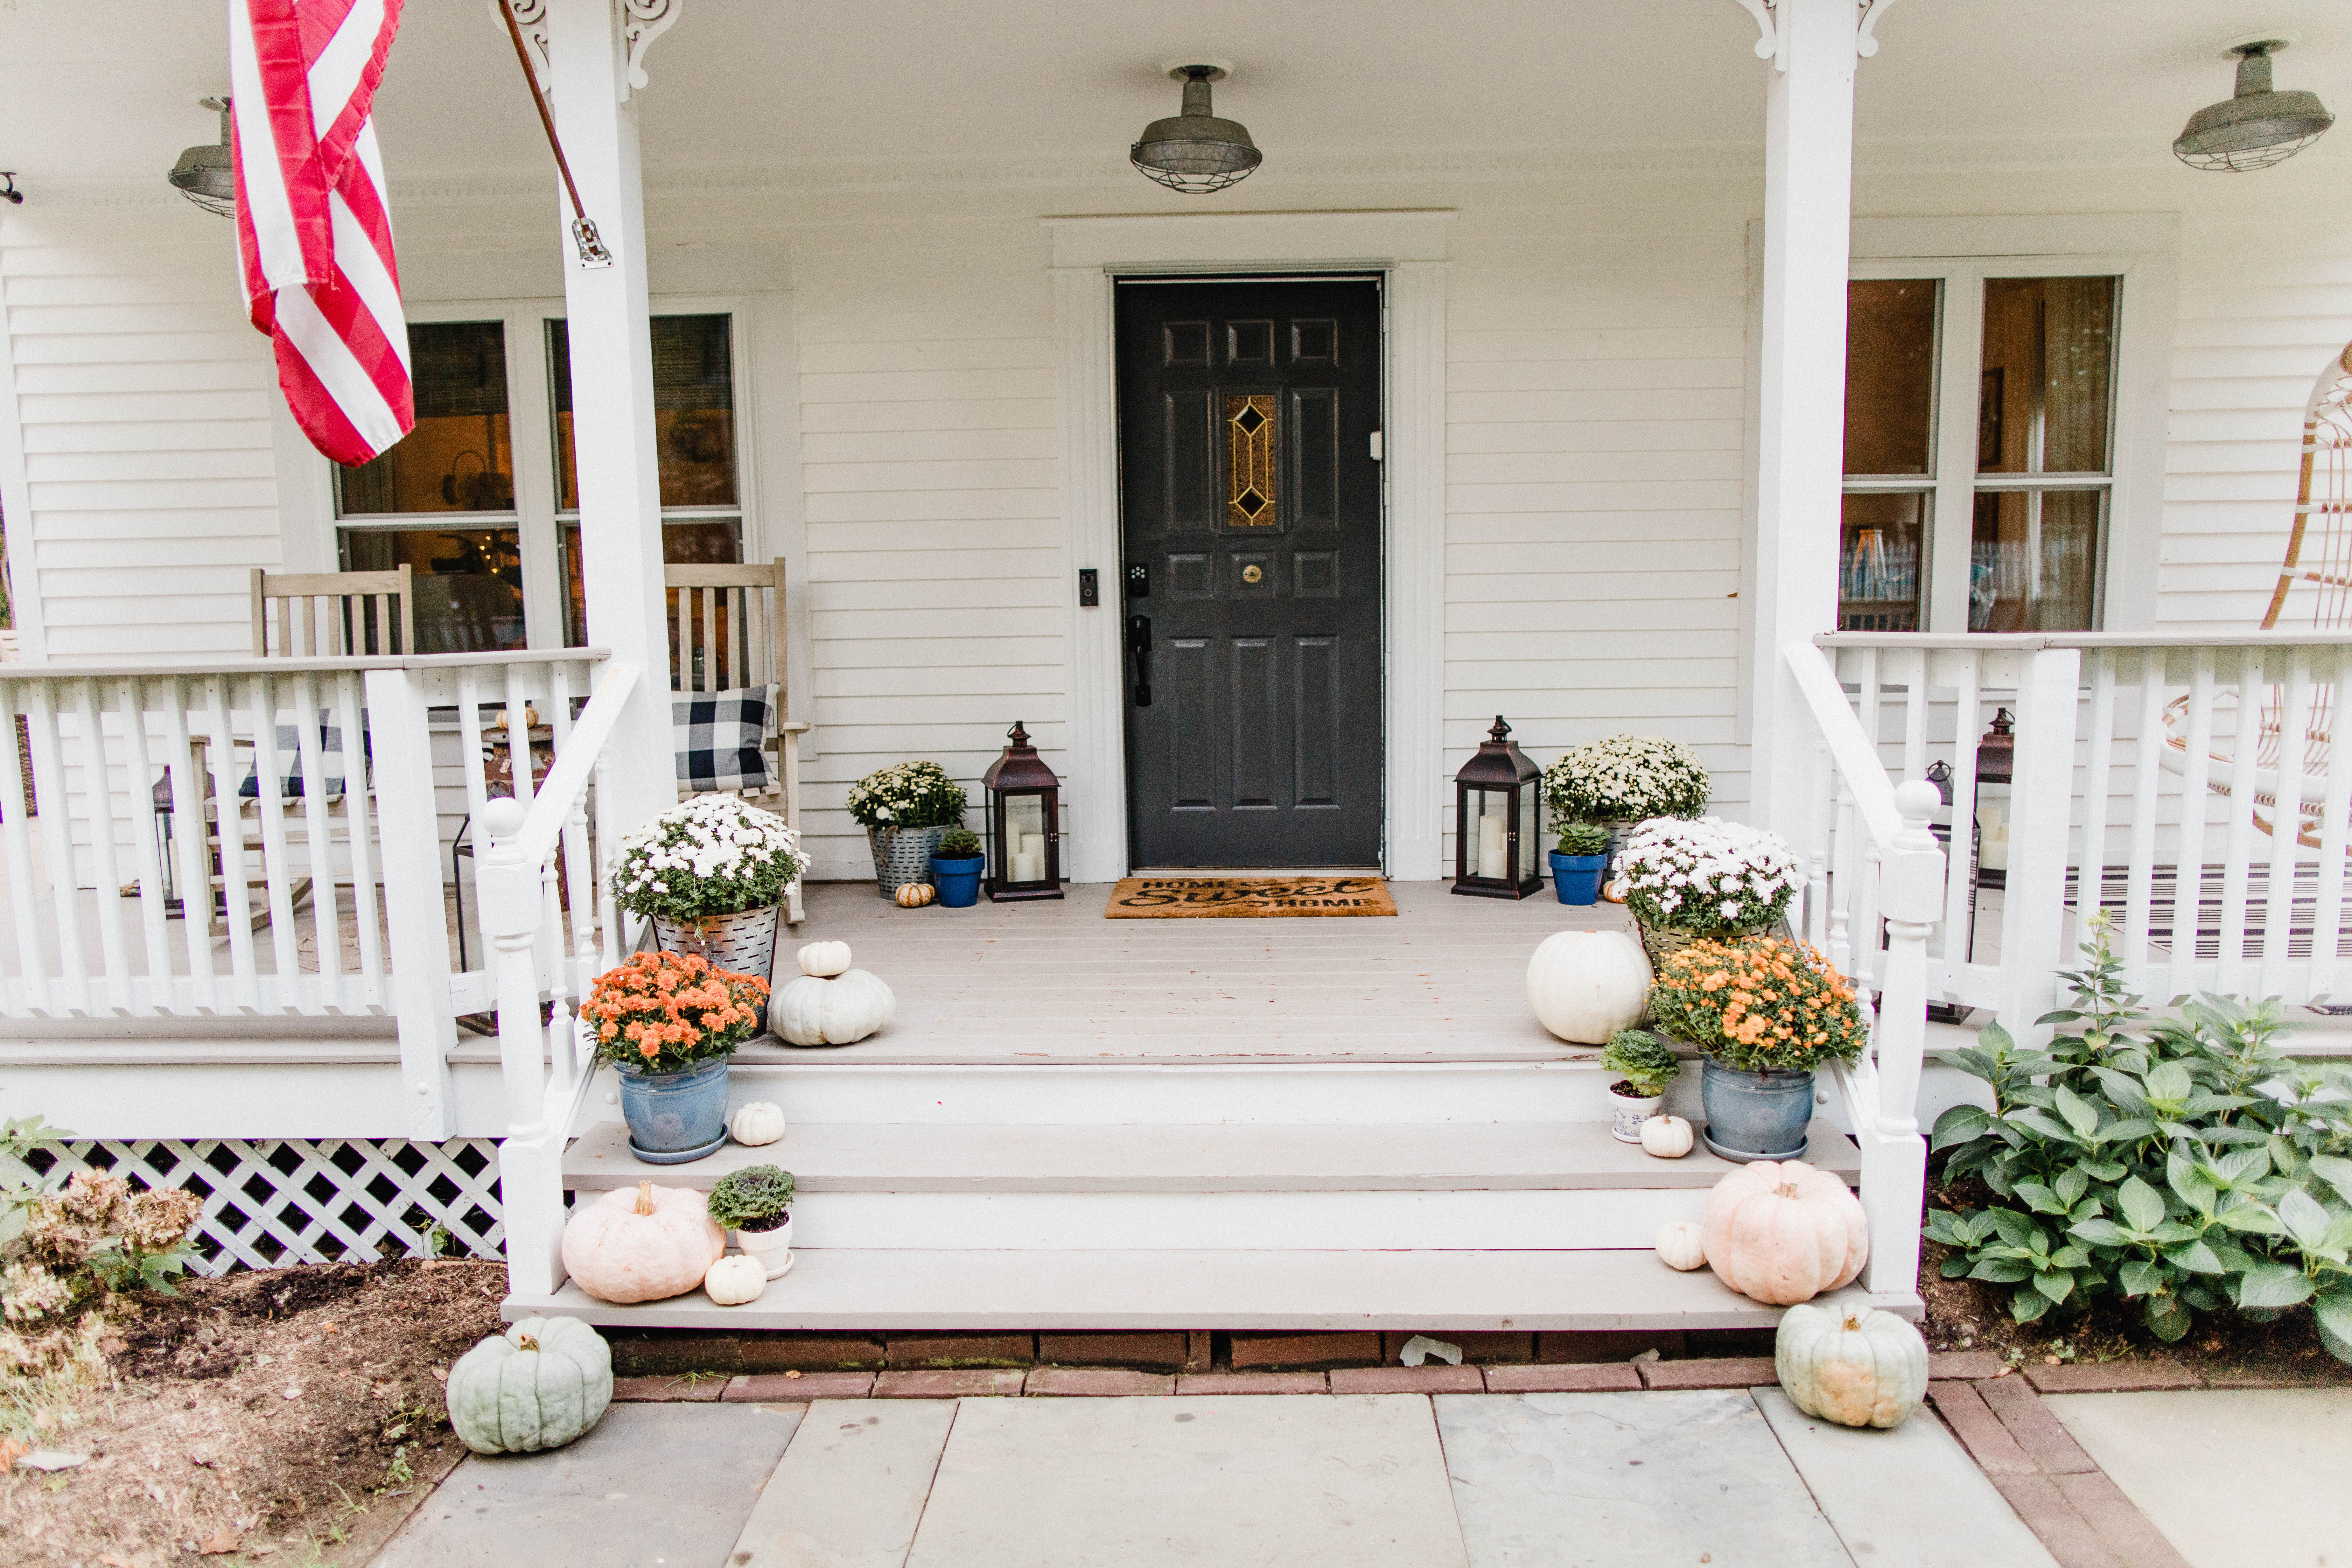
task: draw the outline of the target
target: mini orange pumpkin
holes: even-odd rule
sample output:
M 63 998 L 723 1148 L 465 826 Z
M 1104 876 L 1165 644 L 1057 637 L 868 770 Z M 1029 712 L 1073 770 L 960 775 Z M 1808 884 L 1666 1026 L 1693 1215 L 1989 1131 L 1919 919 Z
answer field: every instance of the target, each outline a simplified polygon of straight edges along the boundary
M 708 1268 L 725 1252 L 724 1232 L 708 1215 L 704 1194 L 692 1189 L 658 1187 L 643 1180 L 633 1189 L 618 1188 L 575 1213 L 566 1226 L 561 1247 L 565 1268 L 586 1294 L 614 1304 L 646 1301 L 682 1294 L 698 1288 Z
M 1749 1163 L 1724 1176 L 1710 1192 L 1702 1212 L 1701 1231 L 1706 1261 L 1727 1287 L 1761 1303 L 1790 1306 L 1846 1285 L 1859 1276 L 1869 1252 L 1864 1209 L 1841 1178 L 1797 1161 Z
M 934 902 L 936 892 L 931 883 L 905 883 L 896 892 L 896 901 L 901 908 L 920 908 Z

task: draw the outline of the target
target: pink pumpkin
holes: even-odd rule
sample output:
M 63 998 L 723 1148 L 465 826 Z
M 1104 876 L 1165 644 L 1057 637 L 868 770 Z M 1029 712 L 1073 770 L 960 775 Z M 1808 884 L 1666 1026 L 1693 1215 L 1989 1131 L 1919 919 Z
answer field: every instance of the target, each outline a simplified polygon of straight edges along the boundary
M 708 1215 L 704 1194 L 690 1189 L 660 1187 L 643 1180 L 635 1187 L 613 1190 L 572 1215 L 562 1235 L 562 1256 L 565 1268 L 586 1294 L 609 1302 L 628 1303 L 663 1299 L 694 1290 L 725 1250 L 724 1231 Z
M 1702 1211 L 1702 1241 L 1706 1262 L 1727 1287 L 1761 1303 L 1789 1306 L 1846 1285 L 1858 1277 L 1869 1255 L 1866 1225 L 1862 1205 L 1840 1178 L 1798 1161 L 1752 1163 L 1726 1174 L 1710 1192 Z

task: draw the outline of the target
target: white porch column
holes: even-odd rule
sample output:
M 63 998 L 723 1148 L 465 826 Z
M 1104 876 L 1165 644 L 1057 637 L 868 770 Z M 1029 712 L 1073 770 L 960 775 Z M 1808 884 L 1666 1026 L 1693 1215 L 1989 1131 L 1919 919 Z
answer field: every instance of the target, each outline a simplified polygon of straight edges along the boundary
M 1750 819 L 1802 843 L 1813 816 L 1806 799 L 1812 784 L 1811 726 L 1782 648 L 1835 628 L 1850 226 L 1853 86 L 1857 60 L 1858 9 L 1854 0 L 1778 0 L 1768 15 L 1777 29 L 1777 57 L 1768 103 L 1756 582 L 1750 668 L 1754 672 Z
M 622 832 L 631 831 L 677 798 L 667 679 L 652 678 L 669 668 L 655 431 L 646 245 L 636 105 L 627 100 L 626 55 L 613 0 L 545 0 L 553 114 L 585 208 L 614 258 L 610 267 L 592 269 L 580 265 L 570 230 L 571 213 L 559 190 L 561 247 L 564 265 L 588 639 L 648 672 L 630 695 L 606 752 L 604 805 Z

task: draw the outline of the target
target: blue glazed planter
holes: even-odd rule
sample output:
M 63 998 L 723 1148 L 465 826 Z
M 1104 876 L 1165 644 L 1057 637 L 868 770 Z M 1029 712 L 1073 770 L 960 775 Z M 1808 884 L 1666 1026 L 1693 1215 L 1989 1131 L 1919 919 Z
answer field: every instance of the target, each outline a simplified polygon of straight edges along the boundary
M 933 856 L 929 861 L 932 882 L 937 893 L 936 902 L 941 907 L 962 908 L 975 906 L 986 862 L 983 857 L 948 858 Z
M 1730 1068 L 1707 1058 L 1701 1065 L 1701 1096 L 1706 1124 L 1704 1140 L 1711 1152 L 1736 1163 L 1801 1158 L 1807 1148 L 1807 1131 L 1814 1104 L 1812 1072 L 1751 1072 Z
M 1555 850 L 1548 854 L 1556 893 L 1560 904 L 1591 906 L 1598 901 L 1600 889 L 1610 858 L 1607 853 L 1595 856 L 1570 856 Z
M 634 1153 L 652 1163 L 681 1163 L 718 1148 L 727 1136 L 728 1058 L 722 1058 L 690 1070 L 663 1074 L 638 1073 L 625 1066 L 617 1068 L 623 1111 Z

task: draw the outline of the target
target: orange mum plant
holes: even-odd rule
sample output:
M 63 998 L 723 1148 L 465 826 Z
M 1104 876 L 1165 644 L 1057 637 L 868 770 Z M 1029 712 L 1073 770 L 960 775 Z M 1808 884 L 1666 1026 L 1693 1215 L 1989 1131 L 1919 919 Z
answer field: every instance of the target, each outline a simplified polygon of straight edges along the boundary
M 769 984 L 754 975 L 714 969 L 704 956 L 640 952 L 595 979 L 581 1012 L 595 1033 L 597 1060 L 646 1075 L 681 1071 L 728 1055 L 762 1026 Z
M 1669 956 L 1657 973 L 1649 1002 L 1660 1028 L 1689 1043 L 1725 1066 L 1746 1071 L 1810 1071 L 1824 1059 L 1852 1060 L 1866 1044 L 1867 1029 L 1852 985 L 1811 945 L 1768 937 L 1732 942 L 1698 940 Z

